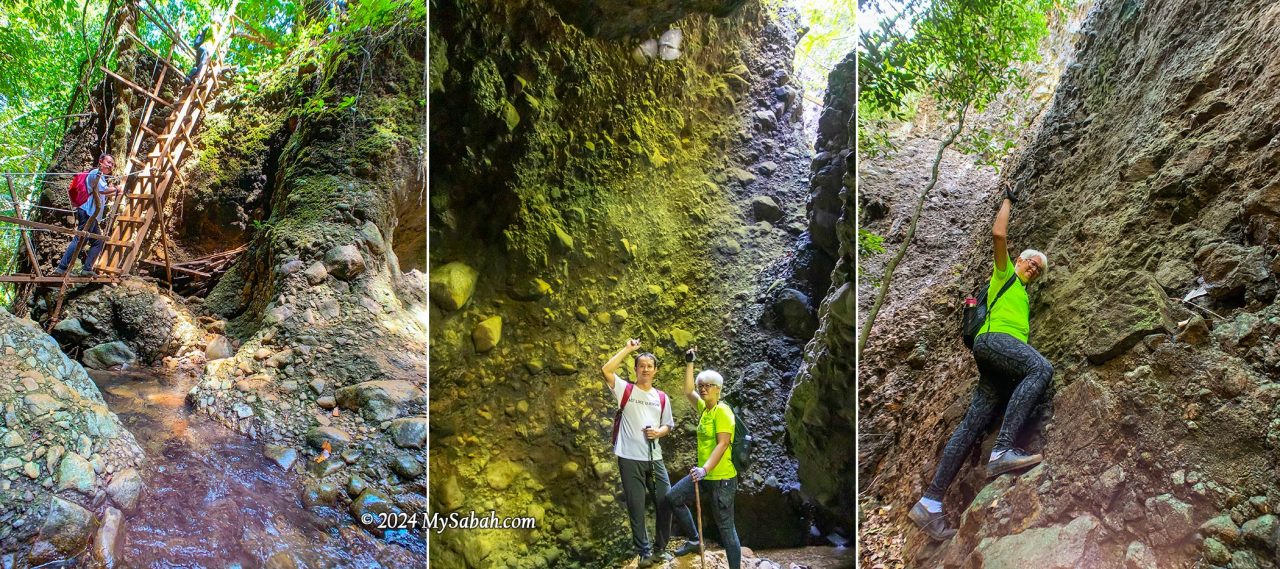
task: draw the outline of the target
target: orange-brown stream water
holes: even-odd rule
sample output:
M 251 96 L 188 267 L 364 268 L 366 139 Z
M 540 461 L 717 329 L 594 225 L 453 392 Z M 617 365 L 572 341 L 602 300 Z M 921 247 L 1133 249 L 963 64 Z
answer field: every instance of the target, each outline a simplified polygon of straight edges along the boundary
M 163 376 L 158 370 L 123 373 L 91 373 L 107 403 L 136 438 L 147 456 L 141 472 L 146 486 L 136 511 L 126 516 L 120 553 L 123 562 L 134 568 L 337 568 L 404 568 L 425 566 L 425 544 L 419 540 L 409 545 L 388 544 L 353 525 L 346 511 L 322 507 L 309 512 L 301 504 L 302 481 L 299 475 L 285 471 L 263 455 L 263 445 L 186 408 L 184 395 L 190 386 Z

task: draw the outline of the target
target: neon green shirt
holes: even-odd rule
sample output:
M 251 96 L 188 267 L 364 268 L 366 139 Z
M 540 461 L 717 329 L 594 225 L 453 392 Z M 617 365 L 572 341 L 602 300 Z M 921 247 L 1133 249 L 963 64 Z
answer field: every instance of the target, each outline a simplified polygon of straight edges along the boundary
M 727 480 L 735 477 L 737 473 L 732 462 L 732 440 L 735 430 L 735 418 L 728 406 L 720 402 L 708 412 L 704 412 L 706 402 L 699 400 L 698 409 L 700 415 L 697 433 L 697 454 L 699 466 L 705 465 L 717 444 L 717 433 L 730 433 L 730 444 L 715 467 L 707 473 L 706 480 Z
M 977 335 L 981 335 L 988 332 L 1000 332 L 1008 334 L 1026 343 L 1029 339 L 1029 300 L 1026 289 L 1018 277 L 993 306 L 992 304 L 1000 290 L 1015 272 L 1014 260 L 1009 259 L 1005 271 L 1001 272 L 997 267 L 993 267 L 993 274 L 988 286 L 987 297 L 988 312 L 985 323 Z

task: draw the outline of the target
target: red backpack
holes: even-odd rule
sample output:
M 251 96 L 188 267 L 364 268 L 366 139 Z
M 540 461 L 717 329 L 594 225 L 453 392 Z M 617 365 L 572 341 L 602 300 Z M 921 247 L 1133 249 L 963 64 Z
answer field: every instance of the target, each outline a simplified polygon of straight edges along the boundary
M 71 183 L 68 192 L 69 198 L 71 203 L 74 207 L 78 208 L 88 201 L 89 197 L 89 192 L 86 183 L 89 172 L 87 171 L 76 174 Z
M 619 434 L 622 415 L 624 409 L 629 401 L 634 385 L 629 383 L 625 388 L 620 403 L 619 408 L 615 415 L 612 432 L 611 441 L 615 446 Z M 665 407 L 667 403 L 667 396 L 665 392 L 658 390 L 660 402 L 660 408 L 659 421 L 661 421 L 662 415 L 665 411 Z

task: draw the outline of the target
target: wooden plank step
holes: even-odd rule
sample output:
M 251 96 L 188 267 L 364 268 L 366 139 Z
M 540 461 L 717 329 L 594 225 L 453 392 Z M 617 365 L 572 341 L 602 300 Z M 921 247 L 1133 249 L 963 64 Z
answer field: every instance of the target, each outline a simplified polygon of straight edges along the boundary
M 66 283 L 75 284 L 98 283 L 113 283 L 118 281 L 119 277 L 111 276 L 85 277 L 74 276 L 68 277 L 42 276 L 37 276 L 29 274 L 14 274 L 12 275 L 0 275 L 0 282 L 23 283 L 30 283 L 46 285 L 61 285 L 65 279 Z
M 86 236 L 92 238 L 105 240 L 109 238 L 105 235 L 76 230 L 60 226 L 41 223 L 4 215 L 0 215 L 0 221 L 33 228 L 46 230 L 68 235 Z M 109 245 L 115 242 L 107 241 Z
M 174 104 L 161 98 L 142 87 L 123 77 L 114 73 L 102 66 L 99 66 L 99 69 L 109 76 L 121 82 L 131 89 L 161 105 L 169 108 L 173 108 Z
M 199 271 L 179 266 L 180 265 L 171 265 L 170 267 L 173 272 L 189 276 L 203 278 L 212 278 L 212 274 Z M 147 259 L 142 262 L 159 267 L 164 269 L 165 265 L 162 261 L 157 262 L 153 260 Z

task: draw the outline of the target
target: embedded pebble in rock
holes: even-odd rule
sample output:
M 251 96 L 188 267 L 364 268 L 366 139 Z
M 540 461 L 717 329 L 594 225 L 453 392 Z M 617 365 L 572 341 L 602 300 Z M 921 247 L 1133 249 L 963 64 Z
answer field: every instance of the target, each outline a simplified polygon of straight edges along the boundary
M 402 448 L 425 448 L 428 434 L 428 421 L 426 417 L 408 417 L 391 421 L 389 428 L 396 445 Z
M 238 417 L 242 419 L 250 417 L 254 415 L 254 411 L 252 407 L 245 403 L 237 403 L 233 405 L 233 409 Z
M 10 431 L 4 435 L 3 439 L 0 444 L 7 448 L 19 447 L 27 443 L 17 431 Z
M 300 259 L 292 258 L 282 264 L 279 269 L 279 273 L 283 276 L 288 276 L 302 269 L 304 264 Z
M 755 219 L 772 223 L 777 221 L 783 218 L 784 213 L 776 200 L 770 196 L 758 196 L 752 199 L 752 211 Z
M 413 479 L 422 474 L 423 470 L 422 466 L 418 460 L 412 455 L 402 453 L 395 456 L 391 464 L 392 470 L 401 476 L 407 479 Z
M 472 333 L 472 338 L 476 352 L 483 353 L 493 349 L 500 342 L 502 335 L 502 318 L 499 316 L 493 316 L 482 321 L 476 326 Z
M 304 272 L 308 283 L 314 286 L 322 283 L 328 278 L 328 271 L 323 263 L 316 261 L 311 264 Z
M 344 281 L 353 279 L 365 271 L 366 265 L 365 259 L 354 245 L 342 245 L 329 250 L 325 255 L 324 261 L 326 269 L 336 278 Z
M 34 566 L 44 564 L 57 559 L 69 558 L 80 553 L 88 546 L 97 525 L 94 515 L 80 505 L 52 496 L 38 536 L 29 553 L 28 562 Z
M 136 506 L 143 489 L 143 481 L 138 471 L 134 467 L 129 467 L 115 474 L 107 488 L 107 494 L 116 505 L 126 512 L 131 512 Z
M 319 450 L 323 447 L 323 443 L 328 442 L 332 453 L 338 453 L 345 449 L 352 441 L 351 435 L 342 429 L 335 427 L 314 427 L 306 433 L 305 439 L 307 443 L 312 449 Z
M 59 467 L 57 490 L 74 490 L 87 496 L 92 495 L 96 476 L 91 463 L 76 452 L 70 452 L 63 458 Z
M 425 402 L 425 392 L 410 382 L 402 380 L 381 380 L 364 382 L 339 389 L 334 393 L 337 404 L 343 408 L 359 411 L 366 420 L 375 421 L 391 420 L 397 418 L 407 406 Z
M 205 356 L 208 361 L 213 361 L 228 358 L 235 355 L 235 351 L 230 339 L 220 334 L 210 341 L 205 350 Z
M 457 310 L 466 304 L 473 294 L 479 273 L 474 269 L 461 262 L 450 262 L 431 270 L 429 279 L 430 287 L 430 298 L 443 309 L 450 310 Z

